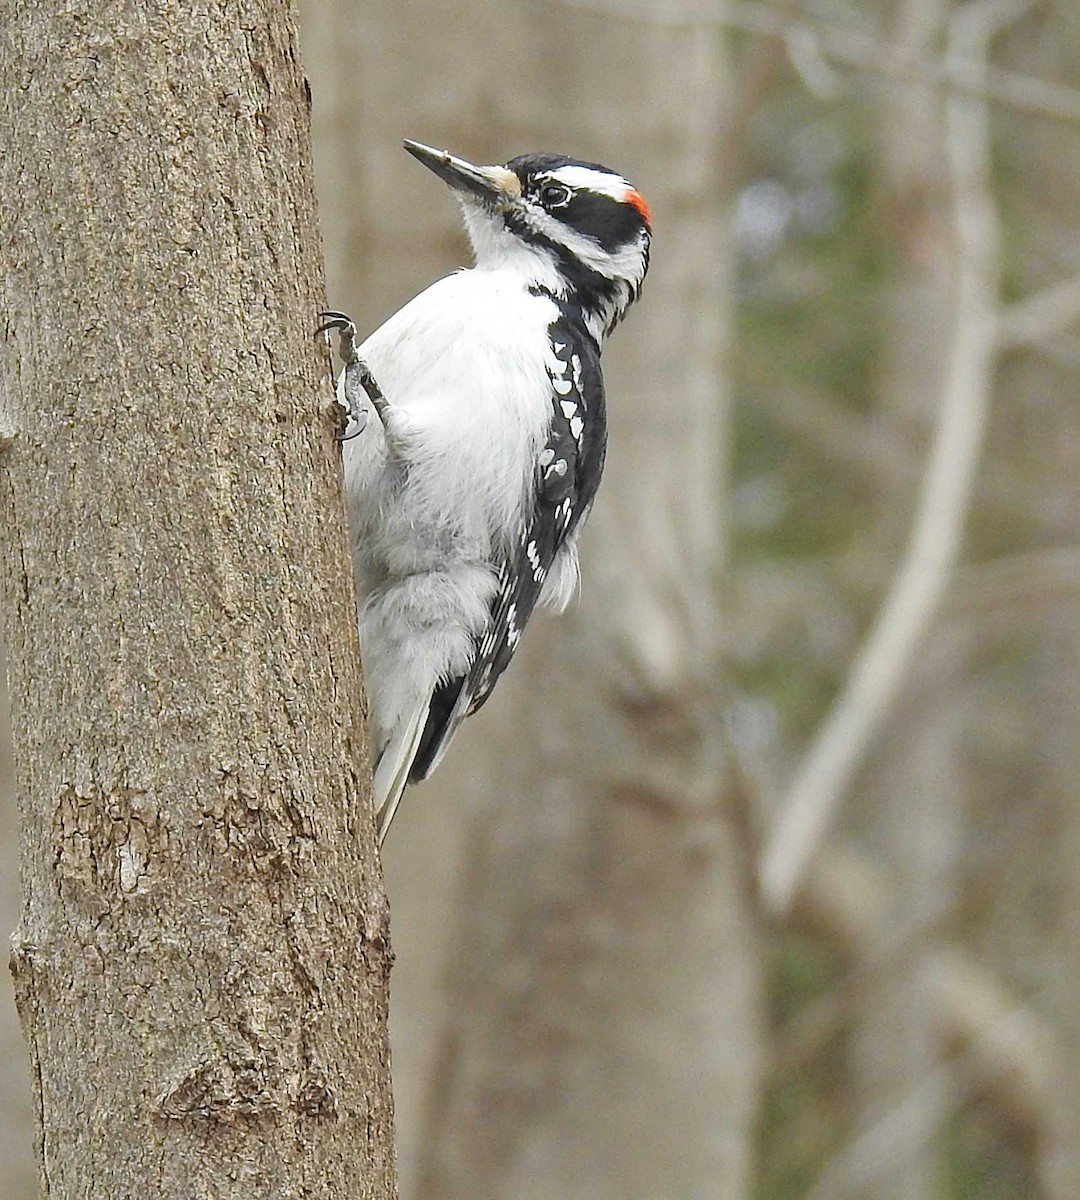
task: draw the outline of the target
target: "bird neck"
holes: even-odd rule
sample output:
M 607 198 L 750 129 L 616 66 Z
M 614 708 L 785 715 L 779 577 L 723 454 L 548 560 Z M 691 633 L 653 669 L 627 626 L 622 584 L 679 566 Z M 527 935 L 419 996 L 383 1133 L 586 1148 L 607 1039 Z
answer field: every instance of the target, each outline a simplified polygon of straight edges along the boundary
M 637 295 L 637 288 L 620 274 L 609 275 L 557 243 L 518 236 L 470 205 L 462 205 L 466 227 L 474 252 L 476 271 L 497 272 L 515 278 L 522 287 L 550 295 L 578 315 L 581 323 L 598 344 L 613 329 Z

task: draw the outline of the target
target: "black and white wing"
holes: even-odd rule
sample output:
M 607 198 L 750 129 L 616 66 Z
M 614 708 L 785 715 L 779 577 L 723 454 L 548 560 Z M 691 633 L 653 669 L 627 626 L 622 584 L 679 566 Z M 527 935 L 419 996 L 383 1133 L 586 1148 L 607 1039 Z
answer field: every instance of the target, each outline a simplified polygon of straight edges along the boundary
M 484 703 L 516 650 L 524 628 L 535 607 L 555 559 L 588 514 L 600 480 L 606 448 L 606 415 L 597 344 L 581 325 L 564 310 L 549 330 L 556 367 L 550 371 L 552 409 L 547 441 L 538 458 L 534 504 L 515 546 L 510 547 L 498 568 L 498 589 L 492 603 L 490 623 L 479 640 L 469 673 L 441 683 L 433 694 L 423 734 L 409 776 L 411 782 L 422 780 L 434 769 L 461 721 Z

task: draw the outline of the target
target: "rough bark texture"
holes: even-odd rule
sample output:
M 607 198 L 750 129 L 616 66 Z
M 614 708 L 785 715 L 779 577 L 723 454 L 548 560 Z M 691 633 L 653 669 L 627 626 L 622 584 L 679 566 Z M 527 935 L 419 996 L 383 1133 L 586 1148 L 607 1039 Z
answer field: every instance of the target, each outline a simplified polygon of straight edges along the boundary
M 0 267 L 3 421 L 15 429 L 0 471 L 3 600 L 22 826 L 23 910 L 12 961 L 39 1111 L 41 1186 L 46 1197 L 391 1197 L 395 1189 L 387 1037 L 387 913 L 368 814 L 359 673 L 339 471 L 324 364 L 309 334 L 324 293 L 308 152 L 308 103 L 288 0 L 136 6 L 2 0 L 0 17 L 0 194 L 5 208 Z
M 32 1157 L 33 1125 L 30 1082 L 23 1040 L 8 977 L 0 970 L 0 1162 L 3 1166 L 5 1200 L 37 1200 L 37 1174 Z M 0 655 L 0 938 L 15 925 L 19 896 L 18 839 L 11 761 L 10 730 L 6 683 L 6 663 Z

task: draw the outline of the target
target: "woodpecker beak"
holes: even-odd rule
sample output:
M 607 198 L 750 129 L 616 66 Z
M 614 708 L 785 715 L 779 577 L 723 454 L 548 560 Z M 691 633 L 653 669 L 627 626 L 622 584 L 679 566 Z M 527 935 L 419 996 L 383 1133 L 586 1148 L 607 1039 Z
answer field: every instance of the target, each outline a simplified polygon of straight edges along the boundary
M 451 187 L 475 197 L 494 208 L 507 208 L 521 198 L 521 185 L 517 175 L 506 166 L 478 166 L 444 151 L 405 139 L 404 148 Z

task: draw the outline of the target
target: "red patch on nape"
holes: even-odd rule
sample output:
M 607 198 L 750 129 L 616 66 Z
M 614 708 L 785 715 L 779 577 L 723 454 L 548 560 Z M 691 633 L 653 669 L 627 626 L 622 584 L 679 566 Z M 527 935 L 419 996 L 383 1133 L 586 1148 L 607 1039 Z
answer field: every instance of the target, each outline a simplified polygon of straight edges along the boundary
M 635 189 L 631 188 L 626 195 L 626 201 L 632 205 L 640 214 L 648 225 L 651 227 L 652 216 L 650 208 L 643 195 Z

